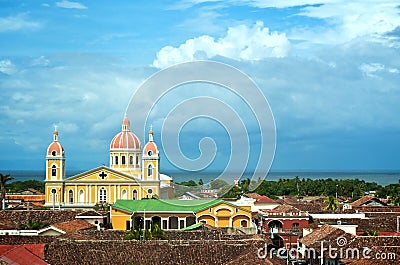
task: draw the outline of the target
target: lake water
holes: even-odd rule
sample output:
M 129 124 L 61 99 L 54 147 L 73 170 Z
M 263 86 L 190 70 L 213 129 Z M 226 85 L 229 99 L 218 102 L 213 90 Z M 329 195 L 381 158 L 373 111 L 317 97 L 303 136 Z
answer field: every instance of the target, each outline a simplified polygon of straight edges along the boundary
M 317 179 L 325 179 L 329 178 L 334 179 L 359 179 L 368 182 L 375 182 L 384 186 L 391 184 L 398 183 L 400 176 L 400 172 L 395 171 L 373 172 L 352 171 L 350 172 L 317 172 L 293 171 L 287 172 L 281 171 L 283 172 L 270 172 L 265 180 L 270 180 L 275 181 L 281 179 L 288 179 L 295 178 L 297 175 L 300 179 L 304 178 Z M 205 184 L 206 183 L 214 179 L 218 176 L 218 173 L 193 173 L 171 172 L 164 172 L 173 178 L 175 183 L 191 180 L 198 182 L 201 178 Z M 37 170 L 0 170 L 1 174 L 9 174 L 15 179 L 12 181 L 38 180 L 43 181 L 45 178 L 45 171 Z M 85 171 L 86 170 L 77 171 L 72 171 L 67 171 L 67 177 L 69 177 Z M 251 174 L 245 174 L 242 179 L 244 178 L 251 177 Z M 238 175 L 232 174 L 233 178 Z

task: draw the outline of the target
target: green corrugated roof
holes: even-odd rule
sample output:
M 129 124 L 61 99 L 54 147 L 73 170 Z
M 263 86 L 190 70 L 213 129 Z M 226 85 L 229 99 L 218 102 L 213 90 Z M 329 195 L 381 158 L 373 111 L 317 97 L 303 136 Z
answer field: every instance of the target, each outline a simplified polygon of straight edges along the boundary
M 195 213 L 207 208 L 214 206 L 221 203 L 226 203 L 232 205 L 232 204 L 223 200 L 178 200 L 174 199 L 170 200 L 146 199 L 141 200 L 118 200 L 111 206 L 113 207 L 130 212 L 186 212 L 193 212 Z
M 204 224 L 200 222 L 195 224 L 194 224 L 187 227 L 185 227 L 179 230 L 182 231 L 186 231 L 195 229 L 203 225 Z

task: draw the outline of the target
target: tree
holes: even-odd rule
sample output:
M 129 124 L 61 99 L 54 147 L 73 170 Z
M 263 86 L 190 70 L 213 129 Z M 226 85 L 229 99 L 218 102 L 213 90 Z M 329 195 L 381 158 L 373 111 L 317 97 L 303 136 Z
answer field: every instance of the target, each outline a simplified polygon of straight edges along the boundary
M 379 231 L 375 230 L 367 230 L 365 231 L 364 231 L 363 235 L 366 236 L 379 236 Z
M 125 235 L 121 238 L 124 240 L 157 240 L 159 239 L 164 240 L 169 238 L 166 235 L 164 230 L 162 230 L 158 224 L 152 222 L 151 225 L 151 230 L 147 229 L 141 229 L 140 225 L 139 227 L 131 228 L 131 230 L 127 231 Z
M 18 226 L 20 230 L 38 230 L 43 228 L 49 225 L 49 223 L 43 223 L 40 221 L 33 221 L 30 219 L 28 219 L 25 224 L 22 223 Z
M 202 186 L 204 184 L 202 179 L 200 179 L 198 183 L 198 185 Z
M 327 205 L 325 208 L 325 210 L 330 211 L 335 211 L 338 207 L 338 202 L 335 197 L 331 196 L 327 197 L 324 201 Z
M 192 187 L 197 186 L 196 182 L 193 180 L 188 180 L 190 181 L 185 181 L 178 184 L 181 185 L 186 186 L 190 186 Z
M 5 200 L 6 190 L 5 186 L 7 182 L 13 179 L 15 179 L 9 175 L 10 174 L 4 175 L 0 173 L 0 181 L 1 197 L 0 196 L 1 204 L 1 209 L 5 209 Z
M 388 202 L 394 206 L 400 206 L 400 196 L 397 194 L 392 194 L 392 196 L 391 194 Z
M 219 189 L 223 187 L 228 185 L 228 183 L 223 180 L 219 179 L 214 179 L 216 180 L 212 180 L 210 183 L 212 189 Z
M 159 239 L 163 240 L 168 239 L 166 235 L 164 229 L 163 231 L 157 223 L 152 223 L 151 230 L 152 238 L 155 239 Z

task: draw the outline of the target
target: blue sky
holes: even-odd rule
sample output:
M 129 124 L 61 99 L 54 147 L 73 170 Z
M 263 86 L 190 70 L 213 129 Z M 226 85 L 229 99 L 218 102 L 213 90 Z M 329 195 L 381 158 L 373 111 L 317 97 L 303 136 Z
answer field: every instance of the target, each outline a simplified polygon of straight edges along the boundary
M 58 125 L 60 140 L 66 150 L 68 169 L 88 169 L 104 164 L 108 165 L 108 146 L 113 136 L 118 132 L 129 99 L 142 82 L 158 71 L 176 63 L 208 59 L 230 64 L 250 76 L 257 84 L 268 100 L 275 118 L 277 135 L 276 151 L 272 169 L 277 170 L 399 170 L 400 130 L 400 12 L 398 1 L 324 0 L 259 1 L 255 0 L 209 1 L 110 1 L 0 1 L 0 127 L 0 169 L 44 169 L 45 150 L 52 139 L 53 126 Z M 218 149 L 215 161 L 210 165 L 209 170 L 224 169 L 230 148 L 229 135 L 218 123 L 208 120 L 187 123 L 182 131 L 180 141 L 183 153 L 193 159 L 199 155 L 198 143 L 203 136 L 215 139 Z M 165 98 L 153 116 L 156 141 L 160 142 L 160 119 L 170 111 L 171 106 L 197 94 L 196 88 L 190 88 Z M 227 97 L 215 87 L 201 90 L 211 96 Z M 163 157 L 162 168 L 167 171 L 175 168 Z M 259 140 L 250 140 L 255 152 L 259 149 Z M 239 115 L 248 115 L 239 102 Z M 248 170 L 255 166 L 254 158 L 250 157 Z M 250 121 L 248 131 L 258 134 Z M 234 106 L 237 99 L 227 100 Z

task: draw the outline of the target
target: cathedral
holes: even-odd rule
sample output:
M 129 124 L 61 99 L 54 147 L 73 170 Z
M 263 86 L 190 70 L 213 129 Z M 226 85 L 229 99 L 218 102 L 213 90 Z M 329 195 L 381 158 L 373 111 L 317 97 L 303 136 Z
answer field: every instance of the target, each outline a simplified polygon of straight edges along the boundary
M 85 172 L 66 178 L 65 169 L 66 158 L 64 148 L 59 141 L 58 131 L 55 130 L 53 136 L 53 142 L 48 146 L 46 154 L 46 168 L 45 191 L 46 198 L 45 207 L 72 208 L 92 207 L 97 204 L 112 204 L 119 200 L 139 200 L 143 198 L 171 198 L 174 196 L 173 181 L 168 175 L 160 174 L 160 157 L 159 150 L 153 138 L 153 131 L 150 129 L 147 142 L 142 151 L 140 141 L 136 135 L 130 131 L 130 121 L 126 116 L 122 122 L 122 130 L 111 140 L 109 154 L 110 158 L 109 163 L 109 167 L 103 165 Z

